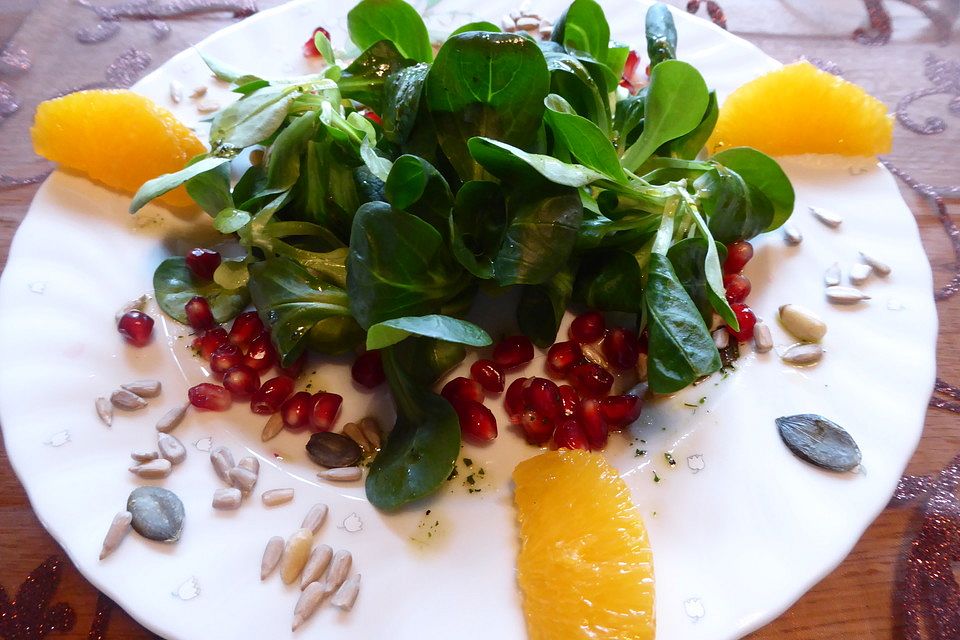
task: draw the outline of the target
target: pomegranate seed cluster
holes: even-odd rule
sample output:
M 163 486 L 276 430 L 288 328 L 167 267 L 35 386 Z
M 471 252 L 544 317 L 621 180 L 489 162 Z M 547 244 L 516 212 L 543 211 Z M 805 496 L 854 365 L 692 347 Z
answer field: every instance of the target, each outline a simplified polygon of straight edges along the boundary
M 727 246 L 727 257 L 722 267 L 724 272 L 723 282 L 727 299 L 739 323 L 739 330 L 735 331 L 727 326 L 728 333 L 739 342 L 745 342 L 752 338 L 757 319 L 751 308 L 744 302 L 751 291 L 751 284 L 749 279 L 742 274 L 743 269 L 753 256 L 754 252 L 752 245 L 746 241 L 737 241 Z

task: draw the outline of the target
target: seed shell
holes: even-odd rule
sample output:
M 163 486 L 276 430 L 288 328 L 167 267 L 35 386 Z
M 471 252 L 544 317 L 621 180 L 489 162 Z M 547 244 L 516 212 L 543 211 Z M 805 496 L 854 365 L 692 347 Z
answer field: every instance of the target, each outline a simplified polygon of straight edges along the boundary
M 295 607 L 294 615 L 291 628 L 294 632 L 314 613 L 327 594 L 323 592 L 322 585 L 318 582 L 314 582 L 307 586 L 301 595 Z
M 278 506 L 290 502 L 294 497 L 294 488 L 283 488 L 279 489 L 274 489 L 266 491 L 260 496 L 264 505 L 269 507 Z
M 95 402 L 96 411 L 99 418 L 105 425 L 109 427 L 112 425 L 113 417 L 113 410 L 111 402 L 106 397 L 98 397 Z
M 162 386 L 160 381 L 151 379 L 137 380 L 127 383 L 121 385 L 121 388 L 128 390 L 143 398 L 153 398 L 159 396 Z
M 112 553 L 119 545 L 131 529 L 132 514 L 128 511 L 120 511 L 114 518 L 107 532 L 103 541 L 99 559 L 102 560 Z
M 170 475 L 173 466 L 169 460 L 163 458 L 159 458 L 148 462 L 135 465 L 129 468 L 129 471 L 142 478 L 147 479 L 163 479 Z
M 352 563 L 352 556 L 349 551 L 340 549 L 334 554 L 330 564 L 329 570 L 321 583 L 326 594 L 332 593 L 340 587 L 349 573 Z
M 787 304 L 779 308 L 779 319 L 783 327 L 796 338 L 808 342 L 819 342 L 827 332 L 827 325 L 815 314 L 807 308 L 794 304 Z
M 325 521 L 328 513 L 328 506 L 322 503 L 318 503 L 313 506 L 304 517 L 301 528 L 310 530 L 313 534 L 317 533 Z
M 156 424 L 156 430 L 160 432 L 167 433 L 176 428 L 182 421 L 190 404 L 188 402 L 175 407 L 167 411 Z
M 232 487 L 226 488 L 219 488 L 214 491 L 212 502 L 212 508 L 219 510 L 234 510 L 240 507 L 242 499 L 242 495 L 239 489 Z
M 164 458 L 170 461 L 171 464 L 176 465 L 184 461 L 187 455 L 186 449 L 182 443 L 176 437 L 166 433 L 158 433 L 158 447 L 160 455 Z
M 852 470 L 860 464 L 862 456 L 859 448 L 850 434 L 841 427 L 825 417 L 814 414 L 801 414 L 777 418 L 776 423 L 781 437 L 789 449 L 798 457 L 821 468 L 837 472 L 844 472 Z
M 360 573 L 353 575 L 343 583 L 331 600 L 331 605 L 345 611 L 351 610 L 358 596 L 361 577 Z
M 279 536 L 272 536 L 265 547 L 261 562 L 261 568 L 260 575 L 261 581 L 270 576 L 279 564 L 285 544 L 283 538 Z
M 753 336 L 756 350 L 760 353 L 768 353 L 773 347 L 773 340 L 769 326 L 762 322 L 757 322 L 754 327 Z
M 825 225 L 831 228 L 837 228 L 843 223 L 843 218 L 834 212 L 820 207 L 809 207 L 810 213 L 818 220 Z
M 301 574 L 300 585 L 302 591 L 310 584 L 320 579 L 330 564 L 333 554 L 333 550 L 329 545 L 321 544 L 312 550 Z
M 781 356 L 781 360 L 788 364 L 799 366 L 815 364 L 821 360 L 823 355 L 823 349 L 819 344 L 813 343 L 798 343 L 789 347 Z
M 870 296 L 853 287 L 835 286 L 829 286 L 826 290 L 826 297 L 831 303 L 838 304 L 855 304 L 861 301 L 869 300 Z
M 230 483 L 229 471 L 236 466 L 233 456 L 229 449 L 221 445 L 219 445 L 210 450 L 210 459 L 216 473 L 225 482 Z
M 359 480 L 363 474 L 359 467 L 344 467 L 328 469 L 318 472 L 318 477 L 325 480 L 336 482 L 351 482 Z
M 281 557 L 280 566 L 282 580 L 286 584 L 291 584 L 297 580 L 307 561 L 310 554 L 313 533 L 308 529 L 302 528 L 297 531 L 287 540 Z
M 265 424 L 261 433 L 261 440 L 264 442 L 268 441 L 275 437 L 283 430 L 284 426 L 282 415 L 279 412 L 272 415 Z
M 174 493 L 161 487 L 146 486 L 135 489 L 130 495 L 127 502 L 127 509 L 132 515 L 131 527 L 141 535 L 149 539 L 164 542 L 176 542 L 180 537 L 182 531 L 185 513 L 183 504 Z
M 113 406 L 126 411 L 133 411 L 141 409 L 147 406 L 147 401 L 138 395 L 126 389 L 121 388 L 114 391 L 110 397 L 110 401 Z

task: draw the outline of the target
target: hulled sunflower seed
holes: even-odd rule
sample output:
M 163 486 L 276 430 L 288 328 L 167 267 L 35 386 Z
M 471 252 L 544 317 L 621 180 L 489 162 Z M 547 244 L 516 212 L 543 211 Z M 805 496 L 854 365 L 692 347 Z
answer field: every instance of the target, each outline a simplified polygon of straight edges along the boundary
M 773 339 L 769 328 L 764 322 L 757 322 L 754 327 L 753 337 L 756 351 L 760 353 L 768 353 L 773 347 Z
M 322 584 L 315 582 L 307 586 L 302 593 L 296 604 L 291 628 L 295 632 L 303 623 L 311 617 L 326 596 L 322 589 Z
M 781 360 L 788 364 L 799 366 L 815 364 L 820 361 L 823 355 L 823 349 L 819 344 L 813 343 L 798 343 L 789 347 L 781 356 Z
M 112 553 L 119 545 L 131 529 L 132 514 L 127 511 L 120 511 L 114 518 L 107 532 L 103 541 L 99 559 L 102 560 Z
M 264 442 L 268 441 L 277 436 L 284 429 L 284 424 L 281 413 L 279 412 L 272 415 L 265 424 L 261 433 L 261 440 Z
M 122 306 L 115 314 L 115 321 L 119 324 L 120 319 L 127 313 L 134 310 L 142 311 L 145 307 L 150 298 L 148 295 L 144 294 L 137 298 L 129 301 Z
M 360 429 L 359 425 L 353 422 L 349 422 L 342 427 L 342 434 L 348 437 L 359 445 L 363 452 L 364 456 L 368 456 L 373 453 L 373 448 Z
M 785 243 L 790 246 L 796 246 L 802 243 L 803 237 L 801 231 L 793 225 L 788 224 L 783 226 L 783 234 Z
M 818 220 L 825 225 L 831 228 L 837 228 L 843 223 L 843 218 L 834 212 L 820 207 L 809 207 L 810 213 Z
M 819 342 L 827 332 L 827 325 L 811 311 L 799 305 L 788 304 L 779 307 L 779 318 L 782 325 L 788 332 L 798 339 L 807 342 Z
M 322 479 L 335 482 L 351 482 L 359 480 L 363 474 L 359 467 L 341 467 L 339 468 L 333 468 L 321 471 L 317 475 Z
M 352 556 L 349 551 L 340 549 L 334 554 L 328 571 L 321 583 L 325 594 L 330 594 L 337 590 L 343 583 L 349 573 L 352 563 Z
M 848 277 L 851 284 L 856 285 L 862 285 L 869 279 L 873 272 L 873 268 L 869 264 L 861 263 L 855 263 L 849 270 Z
M 729 342 L 729 333 L 724 329 L 717 329 L 712 333 L 712 337 L 715 345 L 717 349 L 724 349 L 728 346 Z
M 271 575 L 279 564 L 285 544 L 283 538 L 279 536 L 272 536 L 265 547 L 261 562 L 260 576 L 261 582 Z
M 171 461 L 162 458 L 157 459 L 130 467 L 129 471 L 142 478 L 147 479 L 160 479 L 165 478 L 170 475 L 172 468 Z
M 174 80 L 170 82 L 169 89 L 169 96 L 172 102 L 176 104 L 181 103 L 183 96 L 183 86 L 179 81 Z
M 212 502 L 212 508 L 219 510 L 234 510 L 240 507 L 242 500 L 241 490 L 233 487 L 227 488 L 219 488 L 214 491 Z
M 113 412 L 112 405 L 108 399 L 104 397 L 98 397 L 95 402 L 95 406 L 98 417 L 108 427 L 112 426 Z
M 189 401 L 167 411 L 156 424 L 156 430 L 160 432 L 167 433 L 176 428 L 182 421 L 190 405 Z
M 333 550 L 329 545 L 321 544 L 313 549 L 303 569 L 300 580 L 300 587 L 302 591 L 310 584 L 320 579 L 330 564 L 333 554 Z
M 257 475 L 259 474 L 260 466 L 259 460 L 253 456 L 247 456 L 240 459 L 236 466 L 247 470 Z
M 841 271 L 839 263 L 835 263 L 824 272 L 824 283 L 827 287 L 840 285 L 841 280 Z
M 139 463 L 146 463 L 159 458 L 161 454 L 157 451 L 134 451 L 129 455 L 133 460 Z
M 869 300 L 870 296 L 857 289 L 852 287 L 836 286 L 831 286 L 826 288 L 826 297 L 831 303 L 838 304 L 855 304 L 862 301 Z
M 204 114 L 217 112 L 220 108 L 220 105 L 217 101 L 207 100 L 199 103 L 196 108 L 198 112 Z
M 864 262 L 873 268 L 874 271 L 880 276 L 885 277 L 889 275 L 892 270 L 890 266 L 873 255 L 864 251 L 860 251 L 860 255 Z
M 170 461 L 171 464 L 176 465 L 184 461 L 186 457 L 187 453 L 186 449 L 180 441 L 175 437 L 166 433 L 158 433 L 158 447 L 160 455 L 164 458 Z
M 328 506 L 322 503 L 316 503 L 306 514 L 302 523 L 301 528 L 310 530 L 313 534 L 317 533 L 325 521 L 328 513 Z
M 110 401 L 113 406 L 126 411 L 133 411 L 141 409 L 147 406 L 147 401 L 138 395 L 128 390 L 120 388 L 114 391 L 110 397 Z
M 189 98 L 196 99 L 201 98 L 205 96 L 208 91 L 208 87 L 204 85 L 197 85 L 192 91 Z
M 280 561 L 281 578 L 285 584 L 292 584 L 297 580 L 307 561 L 310 553 L 313 534 L 309 529 L 302 528 L 292 534 L 286 543 Z
M 241 491 L 244 495 L 248 495 L 252 490 L 256 484 L 258 478 L 257 474 L 243 467 L 236 466 L 228 471 L 228 478 L 232 485 Z
M 217 475 L 225 482 L 230 483 L 229 471 L 236 466 L 232 453 L 225 446 L 219 445 L 210 450 L 210 460 Z
M 362 418 L 358 426 L 366 439 L 376 451 L 380 450 L 382 443 L 382 432 L 379 423 L 375 418 L 369 416 Z
M 266 506 L 270 507 L 277 506 L 290 502 L 294 497 L 294 488 L 282 488 L 265 491 L 261 496 L 262 503 Z
M 143 398 L 152 398 L 156 397 L 160 394 L 162 386 L 160 381 L 149 379 L 137 380 L 127 383 L 121 385 L 121 388 L 125 389 Z
M 343 583 L 331 600 L 331 605 L 345 611 L 351 610 L 358 596 L 361 577 L 360 573 L 353 575 Z

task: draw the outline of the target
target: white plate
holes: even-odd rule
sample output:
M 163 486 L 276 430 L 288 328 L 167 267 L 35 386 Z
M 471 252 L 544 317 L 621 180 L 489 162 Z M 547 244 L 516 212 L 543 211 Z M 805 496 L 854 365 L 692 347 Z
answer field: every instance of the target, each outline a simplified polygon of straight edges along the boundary
M 121 303 L 150 290 L 151 272 L 162 258 L 210 237 L 208 227 L 152 207 L 134 218 L 126 213 L 129 198 L 74 175 L 57 171 L 40 189 L 15 239 L 0 288 L 0 404 L 7 450 L 39 516 L 83 574 L 146 626 L 167 638 L 287 638 L 297 589 L 257 579 L 260 555 L 269 536 L 291 534 L 310 505 L 321 500 L 331 505 L 331 517 L 320 537 L 331 546 L 351 548 L 364 581 L 357 607 L 346 616 L 326 607 L 299 634 L 330 638 L 522 638 L 526 634 L 513 570 L 517 545 L 509 475 L 515 462 L 536 452 L 504 427 L 495 445 L 463 452 L 487 472 L 470 495 L 464 469 L 435 499 L 399 515 L 383 516 L 366 503 L 361 486 L 330 486 L 317 481 L 301 450 L 305 437 L 285 433 L 265 447 L 258 438 L 262 422 L 241 405 L 224 414 L 192 414 L 175 434 L 190 446 L 189 459 L 162 483 L 182 497 L 188 513 L 183 540 L 170 547 L 131 535 L 107 561 L 96 560 L 104 531 L 137 482 L 126 470 L 130 450 L 153 446 L 156 418 L 206 375 L 176 325 L 160 320 L 153 345 L 139 350 L 124 346 L 113 328 L 113 313 Z M 747 352 L 729 378 L 714 377 L 687 392 L 649 406 L 632 435 L 643 442 L 614 438 L 608 455 L 623 473 L 648 524 L 655 553 L 660 639 L 717 640 L 741 636 L 775 617 L 840 562 L 885 503 L 918 441 L 934 373 L 935 314 L 930 270 L 914 222 L 890 175 L 876 165 L 855 176 L 841 165 L 785 162 L 798 194 L 795 222 L 807 236 L 800 248 L 786 248 L 777 233 L 760 239 L 748 272 L 755 286 L 750 303 L 771 323 L 778 349 L 790 342 L 773 320 L 780 303 L 804 303 L 829 322 L 824 362 L 809 370 L 783 366 L 776 355 Z M 198 48 L 249 72 L 275 76 L 305 70 L 299 47 L 317 24 L 331 28 L 335 42 L 345 42 L 344 3 L 297 1 L 250 18 L 205 40 Z M 699 20 L 677 12 L 681 57 L 695 64 L 721 94 L 778 64 L 749 44 Z M 801 412 L 822 413 L 848 428 L 863 449 L 863 473 L 839 476 L 819 471 L 793 457 L 779 441 L 773 418 Z M 237 513 L 218 513 L 209 508 L 212 493 L 219 485 L 202 450 L 212 441 L 260 456 L 264 464 L 258 490 L 292 485 L 298 491 L 294 504 L 267 510 L 254 497 Z M 865 247 L 891 262 L 893 274 L 865 285 L 873 300 L 851 308 L 830 307 L 823 298 L 821 274 L 834 260 L 849 265 Z M 118 416 L 109 430 L 94 415 L 93 400 L 125 380 L 157 376 L 165 382 L 164 394 L 141 413 Z M 136 88 L 165 105 L 171 78 L 189 86 L 212 81 L 196 53 L 187 50 L 139 83 Z M 312 382 L 344 393 L 348 418 L 374 410 L 389 415 L 386 399 L 355 392 L 344 369 L 329 365 L 319 369 Z M 642 48 L 645 5 L 622 1 L 606 3 L 616 37 Z M 448 29 L 471 18 L 471 1 L 446 0 L 428 9 L 432 29 Z M 807 204 L 832 208 L 846 217 L 839 231 L 824 228 L 807 213 Z M 482 17 L 496 20 L 514 4 L 499 0 L 484 4 Z M 175 108 L 188 123 L 198 117 L 189 100 Z M 537 9 L 553 18 L 564 9 L 558 1 Z M 670 469 L 663 453 L 670 451 L 678 464 Z M 228 95 L 221 85 L 210 92 L 216 98 Z

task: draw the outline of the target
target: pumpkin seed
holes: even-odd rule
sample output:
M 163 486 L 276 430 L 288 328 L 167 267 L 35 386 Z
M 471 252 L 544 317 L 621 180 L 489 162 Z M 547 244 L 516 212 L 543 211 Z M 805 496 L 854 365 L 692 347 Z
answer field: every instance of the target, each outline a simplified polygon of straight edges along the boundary
M 162 432 L 158 434 L 158 447 L 160 455 L 164 458 L 170 461 L 171 464 L 176 465 L 184 461 L 186 457 L 187 452 L 184 446 L 176 437 Z
M 864 262 L 873 268 L 874 271 L 880 276 L 885 277 L 889 275 L 892 271 L 891 267 L 887 264 L 868 252 L 860 251 L 860 255 Z
M 352 563 L 352 556 L 350 552 L 346 550 L 338 550 L 334 555 L 330 564 L 329 570 L 322 582 L 323 587 L 325 594 L 330 594 L 337 590 L 342 584 L 349 573 Z
M 126 411 L 133 411 L 141 409 L 147 406 L 147 401 L 138 395 L 126 389 L 121 388 L 114 391 L 110 397 L 110 401 L 113 406 Z
M 102 560 L 112 553 L 119 545 L 131 529 L 132 514 L 128 511 L 120 511 L 114 518 L 109 528 L 103 541 L 99 559 Z
M 361 574 L 354 574 L 343 583 L 331 600 L 331 605 L 345 611 L 351 610 L 358 596 Z
M 363 474 L 359 467 L 343 467 L 341 468 L 334 468 L 328 469 L 318 472 L 318 477 L 325 480 L 337 482 L 350 482 L 359 480 Z
M 176 494 L 166 489 L 159 487 L 146 486 L 138 488 L 131 492 L 127 502 L 127 509 L 132 515 L 131 527 L 141 535 L 152 540 L 164 542 L 176 542 L 181 536 L 185 512 L 183 504 Z
M 225 482 L 230 483 L 229 471 L 236 466 L 233 456 L 229 449 L 222 445 L 218 445 L 210 450 L 210 459 L 216 473 Z
M 302 528 L 293 533 L 286 543 L 281 557 L 280 566 L 282 580 L 286 584 L 292 584 L 298 578 L 308 559 L 310 553 L 313 534 L 309 529 Z
M 141 463 L 145 463 L 159 458 L 161 454 L 157 451 L 132 451 L 130 457 L 135 461 Z
M 801 231 L 793 225 L 788 224 L 783 227 L 784 242 L 790 246 L 796 246 L 802 243 L 803 237 Z
M 98 397 L 95 402 L 95 406 L 98 417 L 108 427 L 112 426 L 113 414 L 112 405 L 109 400 L 104 397 Z
M 219 510 L 234 510 L 240 507 L 242 500 L 242 495 L 240 490 L 234 487 L 219 488 L 214 491 L 212 502 L 212 508 Z
M 831 228 L 837 228 L 843 223 L 843 218 L 834 212 L 820 207 L 809 207 L 810 213 L 818 220 L 825 225 Z
M 760 353 L 768 353 L 773 347 L 773 339 L 769 328 L 764 322 L 757 322 L 754 327 L 753 335 L 756 351 Z
M 781 437 L 789 449 L 798 457 L 821 468 L 837 472 L 844 472 L 852 470 L 860 464 L 862 456 L 859 448 L 850 434 L 841 427 L 823 416 L 812 414 L 801 414 L 777 418 L 776 423 Z
M 238 489 L 245 495 L 249 494 L 255 486 L 259 476 L 248 469 L 238 466 L 228 470 L 228 478 L 232 485 Z
M 300 585 L 302 591 L 310 584 L 320 579 L 330 564 L 333 554 L 332 548 L 328 545 L 322 544 L 312 550 L 301 574 Z
M 328 506 L 322 503 L 318 503 L 311 508 L 306 515 L 301 525 L 301 528 L 308 529 L 314 534 L 316 534 L 325 521 L 328 513 Z
M 156 424 L 156 430 L 160 432 L 167 433 L 176 428 L 181 422 L 185 415 L 191 403 L 187 402 L 167 411 Z
M 826 290 L 827 299 L 832 303 L 837 304 L 855 304 L 861 301 L 869 300 L 870 296 L 853 287 L 835 286 L 829 286 Z
M 147 462 L 135 465 L 129 468 L 129 471 L 145 479 L 160 479 L 165 478 L 170 475 L 172 468 L 171 462 L 163 457 Z
M 296 604 L 291 629 L 295 631 L 307 620 L 311 617 L 326 596 L 319 582 L 314 582 L 307 586 L 302 593 Z
M 331 432 L 321 432 L 312 434 L 306 446 L 307 454 L 314 463 L 329 468 L 338 468 L 356 465 L 362 457 L 362 450 L 356 442 L 344 435 Z
M 789 347 L 781 356 L 781 360 L 788 364 L 799 366 L 815 364 L 820 361 L 823 355 L 823 349 L 819 344 L 813 343 L 798 343 Z
M 271 575 L 279 564 L 284 547 L 284 539 L 278 535 L 270 538 L 264 550 L 261 562 L 261 570 L 260 575 L 262 581 Z
M 262 501 L 265 506 L 271 507 L 289 503 L 294 497 L 294 488 L 283 488 L 265 491 L 261 496 Z
M 127 383 L 121 385 L 121 388 L 128 390 L 143 398 L 152 398 L 156 397 L 160 394 L 162 385 L 160 381 L 151 379 L 137 380 Z
M 824 283 L 827 287 L 840 285 L 841 280 L 841 271 L 839 263 L 835 263 L 824 272 Z
M 848 273 L 848 278 L 851 284 L 856 285 L 862 285 L 869 279 L 873 272 L 873 268 L 869 264 L 859 263 L 855 263 L 850 269 Z
M 281 413 L 278 412 L 272 415 L 265 424 L 261 433 L 261 440 L 264 442 L 268 441 L 277 436 L 283 429 L 284 425 Z
M 819 342 L 827 332 L 827 325 L 809 309 L 796 304 L 789 304 L 779 307 L 779 319 L 784 328 L 796 338 L 808 342 Z

